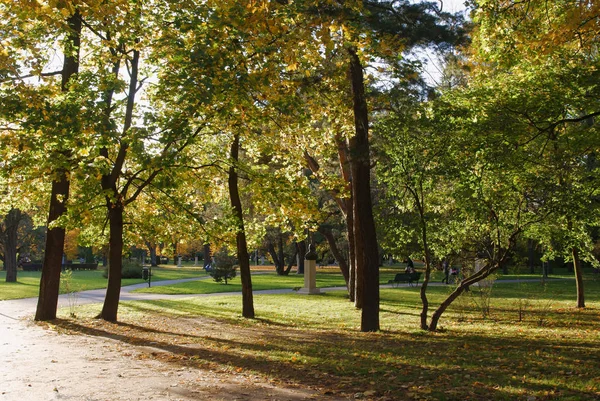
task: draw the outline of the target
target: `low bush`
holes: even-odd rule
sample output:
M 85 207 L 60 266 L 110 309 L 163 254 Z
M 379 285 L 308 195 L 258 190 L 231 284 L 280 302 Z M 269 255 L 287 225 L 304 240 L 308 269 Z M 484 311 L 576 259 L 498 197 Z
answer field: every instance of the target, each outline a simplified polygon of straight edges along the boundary
M 121 269 L 122 278 L 125 279 L 131 278 L 138 279 L 142 279 L 142 266 L 140 262 L 123 261 L 122 270 Z M 108 267 L 103 272 L 103 277 L 108 279 Z
M 236 276 L 237 265 L 235 265 L 236 260 L 234 257 L 230 256 L 224 251 L 220 251 L 214 255 L 214 265 L 212 270 L 210 270 L 210 274 L 216 282 L 224 282 L 228 285 L 228 281 Z

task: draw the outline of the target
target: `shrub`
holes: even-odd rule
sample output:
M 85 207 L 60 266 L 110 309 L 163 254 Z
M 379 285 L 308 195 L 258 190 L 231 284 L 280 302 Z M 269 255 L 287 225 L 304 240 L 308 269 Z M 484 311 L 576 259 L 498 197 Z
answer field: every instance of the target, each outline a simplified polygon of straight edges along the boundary
M 122 278 L 142 278 L 142 264 L 138 262 L 123 261 L 122 270 L 121 269 Z M 103 273 L 103 278 L 108 278 L 108 271 L 106 268 Z
M 237 265 L 235 265 L 236 259 L 233 257 L 228 255 L 226 251 L 220 251 L 214 255 L 214 264 L 213 268 L 210 272 L 211 277 L 213 277 L 214 281 L 219 282 L 224 281 L 226 285 L 230 279 L 236 277 L 236 273 Z

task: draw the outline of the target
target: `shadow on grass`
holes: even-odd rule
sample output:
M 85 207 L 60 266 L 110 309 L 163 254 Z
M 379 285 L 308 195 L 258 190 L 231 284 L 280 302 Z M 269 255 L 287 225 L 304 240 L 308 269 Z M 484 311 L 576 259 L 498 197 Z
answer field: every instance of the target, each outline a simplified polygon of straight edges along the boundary
M 589 338 L 583 338 L 587 329 L 577 331 L 563 330 L 547 333 L 542 337 L 509 330 L 492 322 L 480 324 L 485 333 L 454 329 L 441 333 L 408 332 L 403 330 L 380 333 L 362 333 L 351 330 L 333 329 L 325 321 L 322 327 L 290 327 L 275 319 L 244 320 L 232 316 L 229 302 L 212 303 L 208 312 L 189 300 L 174 303 L 160 302 L 161 314 L 156 314 L 157 303 L 144 302 L 128 303 L 127 307 L 144 313 L 144 317 L 117 324 L 95 321 L 59 320 L 56 325 L 74 332 L 113 339 L 126 344 L 148 346 L 148 354 L 169 364 L 231 372 L 248 372 L 300 386 L 326 388 L 333 394 L 345 396 L 368 390 L 395 400 L 407 399 L 454 400 L 526 399 L 532 395 L 540 399 L 562 399 L 595 400 L 599 397 L 600 339 L 591 332 Z

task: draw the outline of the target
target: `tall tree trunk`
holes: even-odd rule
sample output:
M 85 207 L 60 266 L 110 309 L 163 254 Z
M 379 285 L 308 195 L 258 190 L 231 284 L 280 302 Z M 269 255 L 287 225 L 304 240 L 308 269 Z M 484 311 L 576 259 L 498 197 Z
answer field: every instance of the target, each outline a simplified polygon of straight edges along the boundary
M 431 270 L 431 259 L 427 235 L 427 227 L 424 214 L 424 210 L 421 209 L 422 239 L 424 252 L 425 264 L 425 277 L 422 283 L 420 290 L 420 295 L 422 303 L 422 310 L 420 318 L 421 322 L 421 330 L 428 330 L 427 320 L 429 303 L 426 293 L 428 285 L 430 280 Z
M 584 287 L 583 280 L 583 276 L 581 262 L 579 256 L 579 251 L 577 247 L 573 247 L 572 250 L 573 265 L 576 279 L 577 297 L 577 308 L 585 308 Z
M 321 226 L 318 231 L 325 237 L 329 245 L 331 251 L 333 255 L 338 262 L 339 267 L 345 280 L 347 288 L 349 285 L 349 268 L 347 263 L 344 257 L 337 246 L 337 244 L 330 228 Z
M 38 321 L 46 321 L 55 319 L 57 309 L 65 236 L 65 229 L 60 227 L 52 227 L 53 223 L 66 212 L 66 205 L 68 200 L 70 184 L 69 177 L 69 171 L 62 167 L 56 169 L 52 184 L 47 226 L 46 240 L 38 301 L 35 318 Z M 71 79 L 79 71 L 79 58 L 82 23 L 80 14 L 78 10 L 66 20 L 69 30 L 67 42 L 65 47 L 61 86 L 63 92 L 68 92 L 68 84 Z M 62 157 L 69 158 L 69 151 L 65 149 Z
M 304 274 L 304 268 L 305 256 L 307 252 L 306 246 L 306 242 L 304 241 L 299 241 L 296 243 L 297 253 L 296 257 L 297 259 L 297 274 Z
M 354 215 L 353 200 L 351 197 L 348 202 L 348 213 L 346 219 L 348 238 L 349 252 L 348 256 L 349 266 L 349 280 L 348 284 L 349 288 L 349 298 L 350 302 L 356 302 L 356 280 L 357 276 L 356 269 L 356 256 L 355 247 L 354 224 Z
M 203 246 L 203 267 L 205 268 L 212 263 L 211 255 L 211 248 L 210 243 L 205 243 Z
M 298 248 L 296 243 L 294 243 L 294 248 L 293 246 L 294 252 L 290 258 L 286 269 L 284 273 L 284 275 L 288 276 L 292 268 L 298 252 Z
M 363 292 L 361 322 L 361 332 L 379 331 L 379 281 L 378 248 L 375 224 L 372 211 L 372 206 L 370 182 L 370 162 L 368 128 L 368 110 L 364 89 L 363 69 L 355 48 L 348 49 L 350 58 L 350 76 L 352 91 L 355 128 L 355 134 L 350 143 L 350 158 L 352 173 L 352 189 L 354 204 L 354 224 L 355 248 L 357 264 L 357 287 L 363 286 Z
M 533 239 L 528 239 L 528 262 L 530 274 L 534 274 L 535 272 L 535 266 L 534 262 L 535 252 L 534 243 Z
M 106 294 L 102 311 L 98 317 L 107 321 L 113 322 L 117 321 L 117 317 L 121 286 L 122 253 L 123 251 L 123 221 L 124 207 L 121 201 L 113 202 L 107 197 L 107 206 L 109 209 L 109 217 L 108 215 L 110 233 L 109 238 L 110 245 L 109 249 L 108 280 Z
M 150 257 L 150 263 L 152 267 L 156 267 L 158 265 L 157 260 L 156 244 L 153 242 L 149 241 L 145 241 L 145 243 L 149 251 Z
M 19 224 L 22 218 L 22 213 L 19 209 L 13 208 L 7 214 L 4 219 L 4 229 L 2 242 L 4 246 L 4 265 L 6 273 L 5 282 L 17 282 L 17 258 L 18 236 L 18 230 Z
M 278 256 L 281 268 L 281 274 L 283 274 L 286 272 L 284 271 L 285 265 L 284 249 L 283 234 L 280 228 L 279 230 L 278 237 Z M 278 274 L 280 274 L 279 271 Z
M 108 283 L 103 308 L 98 318 L 113 322 L 117 320 L 117 316 L 120 296 L 123 249 L 123 232 L 125 201 L 127 193 L 126 187 L 119 193 L 118 180 L 121 175 L 129 147 L 129 143 L 125 139 L 122 139 L 111 171 L 102 176 L 101 183 L 103 190 L 111 196 L 106 196 L 106 204 L 109 223 L 109 266 Z M 122 135 L 124 138 L 131 126 L 133 118 L 133 112 L 138 81 L 139 50 L 132 50 L 131 71 Z M 113 92 L 109 91 L 105 94 L 106 106 L 104 123 L 108 130 L 110 125 L 111 104 Z M 99 153 L 110 161 L 108 149 L 103 147 Z M 117 61 L 113 66 L 113 73 L 118 76 L 119 64 Z
M 238 134 L 235 134 L 231 147 L 230 153 L 231 165 L 228 176 L 228 183 L 231 205 L 238 225 L 236 234 L 237 254 L 240 267 L 240 273 L 242 285 L 242 292 L 243 308 L 242 315 L 246 318 L 255 318 L 253 302 L 253 297 L 249 257 L 245 232 L 241 200 L 239 195 L 238 182 L 237 166 L 239 159 L 239 145 L 240 139 Z

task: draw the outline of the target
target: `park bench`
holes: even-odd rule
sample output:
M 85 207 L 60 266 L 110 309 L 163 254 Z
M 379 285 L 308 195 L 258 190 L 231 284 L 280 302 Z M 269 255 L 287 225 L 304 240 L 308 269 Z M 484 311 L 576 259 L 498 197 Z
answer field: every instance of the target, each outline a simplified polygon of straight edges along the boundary
M 38 271 L 42 270 L 42 263 L 22 263 L 21 268 L 22 266 L 23 271 Z
M 75 263 L 73 264 L 62 265 L 65 267 L 69 268 L 72 270 L 97 270 L 98 266 L 98 263 Z
M 96 270 L 98 267 L 98 263 L 79 263 L 75 264 L 71 263 L 67 263 L 62 265 L 62 270 L 68 269 L 75 270 Z M 38 271 L 42 270 L 42 263 L 23 263 L 22 266 L 23 271 Z
M 396 274 L 393 280 L 389 280 L 387 284 L 391 284 L 395 287 L 397 287 L 400 283 L 405 282 L 409 284 L 411 287 L 415 282 L 417 286 L 421 275 L 421 273 L 419 272 L 415 272 L 411 273 L 400 273 Z

